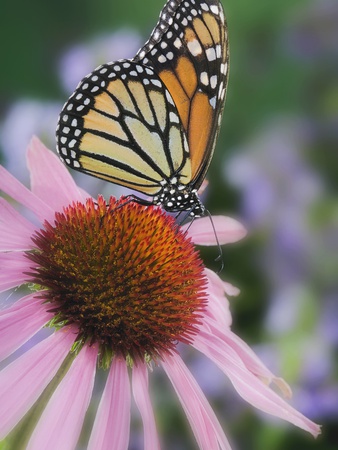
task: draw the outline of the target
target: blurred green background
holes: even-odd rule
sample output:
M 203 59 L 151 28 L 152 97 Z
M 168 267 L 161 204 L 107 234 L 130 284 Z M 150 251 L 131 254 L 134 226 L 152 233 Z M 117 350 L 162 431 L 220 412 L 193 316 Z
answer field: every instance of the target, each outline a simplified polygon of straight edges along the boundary
M 270 368 L 289 382 L 294 390 L 293 405 L 315 421 L 323 425 L 323 435 L 315 440 L 291 426 L 269 421 L 241 401 L 226 381 L 210 366 L 210 381 L 201 377 L 206 366 L 193 355 L 188 355 L 196 377 L 211 400 L 235 447 L 244 450 L 338 449 L 338 383 L 337 379 L 338 315 L 338 195 L 338 0 L 223 0 L 228 22 L 231 56 L 230 79 L 222 129 L 208 177 L 210 182 L 204 201 L 211 213 L 235 216 L 248 227 L 249 235 L 244 241 L 224 248 L 225 268 L 221 276 L 241 288 L 241 295 L 232 302 L 235 331 L 250 344 Z M 2 0 L 0 19 L 1 63 L 0 80 L 0 162 L 27 183 L 24 154 L 31 134 L 36 133 L 50 148 L 55 149 L 54 132 L 59 111 L 79 80 L 98 65 L 107 61 L 132 56 L 147 38 L 163 5 L 163 0 L 100 0 L 18 1 Z M 177 401 L 170 392 L 157 400 L 161 433 L 167 438 L 167 449 L 195 449 L 194 444 Z M 103 190 L 105 195 L 121 193 L 119 188 L 85 177 L 78 177 L 79 182 L 93 194 Z M 208 266 L 216 268 L 214 249 L 202 253 Z M 137 423 L 130 449 L 139 450 Z M 153 393 L 161 392 L 162 379 L 158 379 Z

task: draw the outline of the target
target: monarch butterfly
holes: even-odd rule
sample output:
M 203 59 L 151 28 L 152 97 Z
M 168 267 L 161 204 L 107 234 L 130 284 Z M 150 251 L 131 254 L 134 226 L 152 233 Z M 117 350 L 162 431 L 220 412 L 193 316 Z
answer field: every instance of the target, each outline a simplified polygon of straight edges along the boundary
M 58 152 L 62 161 L 73 169 L 119 184 L 151 196 L 153 201 L 148 202 L 132 195 L 139 203 L 160 205 L 169 212 L 188 211 L 192 217 L 204 215 L 205 209 L 198 197 L 197 192 L 203 182 L 212 157 L 219 129 L 224 106 L 228 74 L 228 57 L 227 28 L 222 6 L 218 0 L 168 0 L 162 11 L 158 22 L 149 39 L 133 59 L 107 63 L 100 66 L 82 80 L 62 109 L 56 133 Z

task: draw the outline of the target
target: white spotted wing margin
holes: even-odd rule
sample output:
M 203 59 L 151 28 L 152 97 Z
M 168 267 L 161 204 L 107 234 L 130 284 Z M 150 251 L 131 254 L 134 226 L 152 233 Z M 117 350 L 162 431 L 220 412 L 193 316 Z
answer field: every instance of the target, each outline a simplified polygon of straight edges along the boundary
M 134 61 L 139 62 L 154 69 L 172 94 L 187 136 L 190 154 L 192 161 L 192 176 L 191 185 L 198 189 L 203 181 L 212 158 L 221 123 L 225 100 L 229 69 L 229 52 L 227 26 L 222 4 L 217 0 L 169 0 L 163 8 L 158 22 L 149 39 L 136 55 Z
M 89 174 L 154 196 L 162 189 L 164 184 L 170 185 L 172 179 L 176 178 L 178 183 L 183 184 L 189 183 L 191 175 L 189 152 L 186 136 L 171 95 L 153 69 L 129 60 L 123 60 L 103 65 L 83 79 L 61 112 L 57 131 L 57 149 L 61 159 L 70 167 Z

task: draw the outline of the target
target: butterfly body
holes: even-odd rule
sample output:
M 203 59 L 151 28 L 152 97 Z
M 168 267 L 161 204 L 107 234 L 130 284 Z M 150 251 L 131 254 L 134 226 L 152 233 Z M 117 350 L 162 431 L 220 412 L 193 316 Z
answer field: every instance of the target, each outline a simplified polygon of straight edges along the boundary
M 122 60 L 105 64 L 99 67 L 81 81 L 61 112 L 57 132 L 57 150 L 62 160 L 72 168 L 127 187 L 152 197 L 151 203 L 158 205 L 171 212 L 189 211 L 192 216 L 202 216 L 205 210 L 197 195 L 210 163 L 216 142 L 224 104 L 228 69 L 228 51 L 225 22 L 221 4 L 216 0 L 169 0 L 161 12 L 160 19 L 149 39 L 132 60 Z

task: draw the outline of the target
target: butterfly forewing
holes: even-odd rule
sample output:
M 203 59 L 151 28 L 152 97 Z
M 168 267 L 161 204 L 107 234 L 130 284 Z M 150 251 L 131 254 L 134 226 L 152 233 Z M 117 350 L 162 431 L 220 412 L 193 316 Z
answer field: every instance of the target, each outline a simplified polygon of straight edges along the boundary
M 203 215 L 205 210 L 197 195 L 197 191 L 203 181 L 212 156 L 224 106 L 228 69 L 228 50 L 226 26 L 222 7 L 218 0 L 169 0 L 162 11 L 159 21 L 147 42 L 132 60 L 123 60 L 101 66 L 84 78 L 61 112 L 57 132 L 57 150 L 62 160 L 72 168 L 153 196 L 152 203 L 163 206 L 168 212 L 189 211 L 192 216 Z
M 66 164 L 76 169 L 107 180 L 119 184 L 153 195 L 159 191 L 163 180 L 169 180 L 172 174 L 179 172 L 183 180 L 191 180 L 191 166 L 187 142 L 183 128 L 171 95 L 153 69 L 131 61 L 126 60 L 100 66 L 80 83 L 73 95 L 65 105 L 61 114 L 57 134 L 58 152 Z
M 203 180 L 211 159 L 219 129 L 225 98 L 228 70 L 228 54 L 227 31 L 222 5 L 216 0 L 207 0 L 203 1 L 191 0 L 182 1 L 176 0 L 169 0 L 163 9 L 158 23 L 144 47 L 140 49 L 134 60 L 153 67 L 173 97 L 188 140 L 192 170 L 190 182 L 195 188 L 199 187 Z

